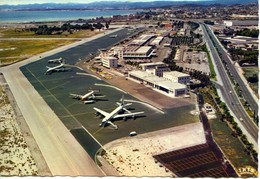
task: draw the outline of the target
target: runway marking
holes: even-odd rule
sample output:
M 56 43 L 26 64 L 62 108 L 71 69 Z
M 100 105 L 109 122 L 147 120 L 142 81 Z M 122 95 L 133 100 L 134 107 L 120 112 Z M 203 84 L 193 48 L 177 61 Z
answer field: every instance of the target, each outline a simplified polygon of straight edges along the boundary
M 86 112 L 84 113 L 80 113 L 67 115 L 61 116 L 57 116 L 60 117 L 64 118 L 67 117 L 71 117 L 76 116 L 83 115 L 91 113 L 92 112 Z
M 62 146 L 59 141 L 58 141 L 56 136 L 54 135 L 52 131 L 48 126 L 46 123 L 46 122 L 42 117 L 40 114 L 40 113 L 31 99 L 28 95 L 24 88 L 22 87 L 20 82 L 17 78 L 17 77 L 13 75 L 13 72 L 11 72 L 11 75 L 15 78 L 19 85 L 22 90 L 26 96 L 29 101 L 32 105 L 35 111 L 38 113 L 39 117 L 44 124 L 46 128 L 47 127 L 48 130 L 55 140 L 57 144 L 58 144 L 60 148 L 63 152 L 69 162 L 72 166 L 75 172 L 79 175 L 79 172 L 78 171 L 71 160 L 67 154 L 64 150 Z M 29 69 L 27 67 L 26 69 L 31 73 Z M 35 77 L 33 73 L 32 75 Z M 36 79 L 38 80 L 37 77 Z
M 58 85 L 54 87 L 49 89 L 50 90 L 52 90 L 56 88 L 65 84 L 69 83 L 69 81 L 66 81 L 66 82 Z
M 99 141 L 97 141 L 97 140 L 84 126 L 76 119 L 74 115 L 72 115 L 70 111 L 69 112 L 67 108 L 65 108 L 65 106 L 53 95 L 53 97 L 61 106 L 62 107 L 63 107 L 65 111 L 69 114 L 70 114 L 70 118 L 71 117 L 79 124 L 80 124 L 83 129 L 96 141 L 99 146 L 105 150 L 105 148 L 101 145 Z M 41 85 L 51 94 L 52 94 L 41 82 L 41 81 L 38 80 L 37 76 L 36 78 L 34 74 L 32 74 L 35 78 L 35 79 L 39 81 Z M 28 69 L 28 70 L 30 73 L 32 72 Z
M 110 85 L 102 84 L 96 83 L 93 85 L 100 86 L 101 86 L 113 88 L 126 94 L 129 94 L 123 90 L 120 89 L 120 88 Z
M 55 119 L 51 121 L 48 125 L 49 128 L 55 121 L 59 120 L 60 119 Z
M 105 127 L 102 127 L 95 132 L 92 134 L 95 135 L 96 134 L 104 128 Z
M 164 114 L 165 112 L 147 103 L 139 101 L 133 100 L 129 100 L 125 99 L 124 101 L 129 102 L 133 102 L 142 104 L 148 106 L 148 107 L 161 113 Z
M 99 80 L 102 80 L 100 78 L 94 75 L 86 73 L 81 73 L 77 72 L 76 74 L 78 75 L 82 75 L 91 76 Z
M 65 107 L 68 108 L 73 105 L 79 102 L 80 101 L 76 101 L 72 103 Z

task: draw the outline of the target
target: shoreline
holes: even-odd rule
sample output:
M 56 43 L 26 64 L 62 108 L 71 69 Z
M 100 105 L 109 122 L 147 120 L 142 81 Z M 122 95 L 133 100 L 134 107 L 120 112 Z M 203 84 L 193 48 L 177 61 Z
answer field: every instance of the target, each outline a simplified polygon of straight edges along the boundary
M 99 14 L 91 16 L 91 14 L 88 18 L 88 16 L 78 17 L 80 16 L 74 17 L 66 17 L 69 19 L 61 19 L 59 20 L 57 19 L 61 17 L 56 17 L 57 20 L 50 20 L 46 19 L 40 20 L 33 20 L 33 18 L 32 16 L 32 20 L 16 21 L 9 22 L 11 21 L 0 21 L 0 25 L 7 25 L 24 24 L 28 24 L 47 23 L 64 23 L 76 21 L 78 20 L 89 21 L 95 18 L 99 18 L 103 17 L 104 19 L 106 18 L 110 18 L 111 16 L 115 16 L 119 15 L 124 16 L 131 14 L 141 13 L 145 11 L 146 10 L 134 10 L 122 9 L 113 10 L 107 9 L 103 10 L 97 9 L 85 9 L 87 10 L 81 9 L 76 10 L 71 9 L 61 10 L 55 9 L 47 10 L 49 9 L 43 10 L 39 10 L 35 9 L 33 10 L 14 10 L 0 11 L 0 13 L 5 13 L 18 12 L 16 13 L 22 12 L 26 12 L 30 13 L 34 12 L 47 12 L 45 13 L 52 12 L 67 12 L 71 11 L 76 12 L 121 12 L 128 12 L 129 10 L 129 13 L 124 13 L 120 14 L 114 13 L 116 14 Z M 53 18 L 51 17 L 49 18 L 49 19 Z

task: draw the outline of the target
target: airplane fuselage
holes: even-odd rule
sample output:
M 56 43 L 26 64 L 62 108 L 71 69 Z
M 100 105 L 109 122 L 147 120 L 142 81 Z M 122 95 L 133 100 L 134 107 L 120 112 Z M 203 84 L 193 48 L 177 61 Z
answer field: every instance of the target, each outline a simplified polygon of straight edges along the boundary
M 111 119 L 121 110 L 122 110 L 123 106 L 119 106 L 115 109 L 110 113 L 108 113 L 110 114 L 106 116 L 102 121 L 102 125 Z

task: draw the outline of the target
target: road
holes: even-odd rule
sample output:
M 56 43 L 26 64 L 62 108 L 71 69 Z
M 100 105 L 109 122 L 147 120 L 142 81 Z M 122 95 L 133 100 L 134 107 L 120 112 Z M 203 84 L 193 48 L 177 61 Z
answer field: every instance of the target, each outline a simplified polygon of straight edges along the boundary
M 226 52 L 219 43 L 219 42 L 216 38 L 214 34 L 213 34 L 211 30 L 209 32 L 211 36 L 214 41 L 215 46 L 218 50 L 221 53 L 222 57 L 227 64 L 227 66 L 236 83 L 238 83 L 243 96 L 250 106 L 250 108 L 256 113 L 254 114 L 258 114 L 258 101 L 257 101 L 253 98 L 252 94 L 248 89 L 243 81 L 235 68 L 235 67 L 231 62 Z
M 214 61 L 219 74 L 218 78 L 220 82 L 216 83 L 217 88 L 220 89 L 223 97 L 232 113 L 234 114 L 237 119 L 241 119 L 242 118 L 244 120 L 237 120 L 238 123 L 242 125 L 242 128 L 241 128 L 245 134 L 249 133 L 248 139 L 251 135 L 255 148 L 257 151 L 258 137 L 258 128 L 251 118 L 248 115 L 244 109 L 244 108 L 240 102 L 235 90 L 234 90 L 233 86 L 218 54 L 206 30 L 204 25 L 202 25 L 202 28 L 204 32 L 206 40 L 208 43 L 210 52 L 211 52 Z M 243 130 L 244 127 L 245 130 Z

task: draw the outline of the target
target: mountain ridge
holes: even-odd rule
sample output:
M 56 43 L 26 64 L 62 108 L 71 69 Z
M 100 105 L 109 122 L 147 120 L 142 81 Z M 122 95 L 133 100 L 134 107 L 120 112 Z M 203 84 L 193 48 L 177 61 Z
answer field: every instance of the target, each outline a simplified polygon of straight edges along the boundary
M 258 1 L 256 0 L 247 0 L 246 2 L 243 0 L 212 0 L 210 1 L 161 1 L 139 2 L 134 2 L 124 1 L 120 2 L 116 1 L 103 1 L 87 3 L 45 3 L 41 4 L 37 3 L 33 4 L 8 5 L 0 5 L 0 9 L 1 11 L 8 10 L 14 10 L 12 11 L 21 10 L 31 10 L 35 9 L 48 10 L 62 10 L 71 9 L 69 10 L 78 9 L 90 9 L 109 10 L 107 9 L 123 10 L 130 9 L 128 10 L 135 9 L 143 9 L 161 7 L 165 6 L 178 5 L 192 4 L 197 5 L 205 5 L 220 4 L 224 5 L 239 4 L 258 3 Z

